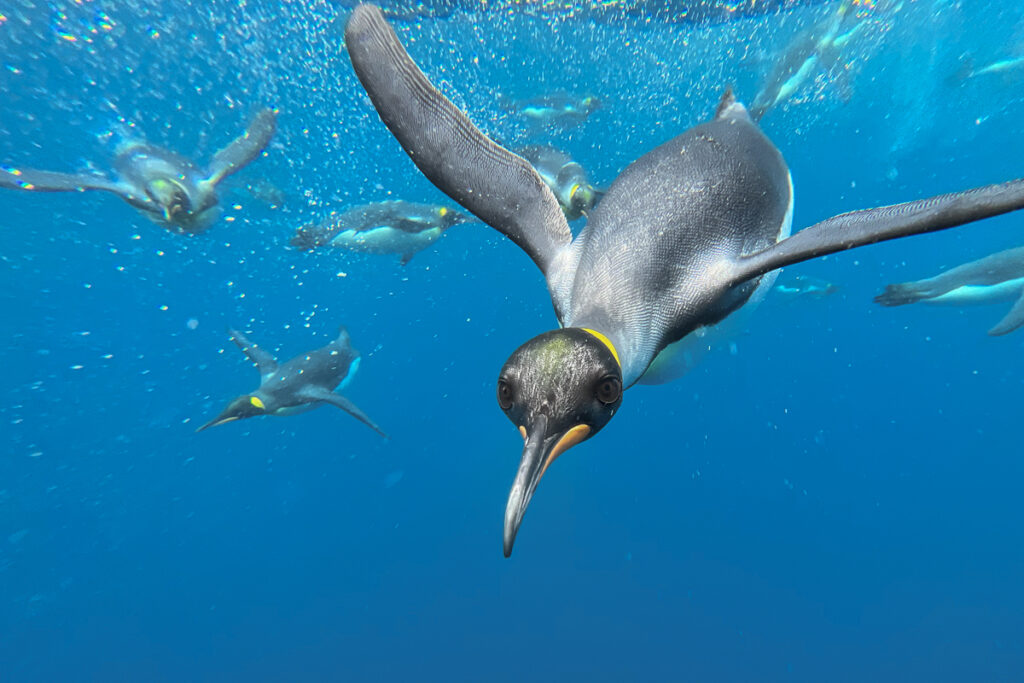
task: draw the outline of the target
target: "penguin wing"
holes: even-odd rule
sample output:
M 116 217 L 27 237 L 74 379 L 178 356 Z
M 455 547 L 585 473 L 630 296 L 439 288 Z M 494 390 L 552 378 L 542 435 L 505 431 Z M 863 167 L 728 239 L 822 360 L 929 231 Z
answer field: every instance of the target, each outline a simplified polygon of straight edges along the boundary
M 248 359 L 256 365 L 259 372 L 264 377 L 276 371 L 278 367 L 276 360 L 272 355 L 252 342 L 242 333 L 236 330 L 229 330 L 232 340 L 240 349 L 245 354 Z
M 762 251 L 741 257 L 732 264 L 728 280 L 730 286 L 752 279 L 773 270 L 813 258 L 892 239 L 947 229 L 1024 208 L 1024 178 L 1012 181 L 895 205 L 851 212 L 833 217 L 806 228 Z
M 113 193 L 135 206 L 147 208 L 153 204 L 145 198 L 134 195 L 128 186 L 96 174 L 84 173 L 70 174 L 29 169 L 20 169 L 0 168 L 0 188 L 45 192 L 53 192 L 99 190 Z
M 1024 293 L 1022 293 L 1010 310 L 999 323 L 988 331 L 988 335 L 995 336 L 1004 335 L 1015 330 L 1024 325 Z
M 301 390 L 302 396 L 313 401 L 318 401 L 331 404 L 343 410 L 362 422 L 385 438 L 389 438 L 370 418 L 353 403 L 340 394 L 333 392 L 321 387 L 307 386 Z
M 436 89 L 412 60 L 378 9 L 371 5 L 361 5 L 353 11 L 346 27 L 345 38 L 354 70 L 383 121 L 413 161 L 430 181 L 473 214 L 508 237 L 527 253 L 546 275 L 557 253 L 572 242 L 572 236 L 568 224 L 553 194 L 530 164 L 485 136 L 455 105 Z
M 236 172 L 250 163 L 258 157 L 269 143 L 276 131 L 276 111 L 268 108 L 263 108 L 256 115 L 243 135 L 241 135 L 215 154 L 207 170 L 207 182 L 216 185 L 225 177 Z

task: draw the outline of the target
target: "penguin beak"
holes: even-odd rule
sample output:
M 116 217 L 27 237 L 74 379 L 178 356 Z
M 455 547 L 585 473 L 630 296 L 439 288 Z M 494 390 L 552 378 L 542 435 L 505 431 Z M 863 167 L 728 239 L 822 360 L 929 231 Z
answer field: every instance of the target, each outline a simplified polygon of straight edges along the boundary
M 198 433 L 212 427 L 218 426 L 222 424 L 240 419 L 239 416 L 233 415 L 225 415 L 223 414 L 198 428 L 195 433 Z
M 524 436 L 525 442 L 520 464 L 507 503 L 504 524 L 504 557 L 510 557 L 515 539 L 524 515 L 539 482 L 549 465 L 560 455 L 570 448 L 586 439 L 591 434 L 591 428 L 584 424 L 578 424 L 566 431 L 549 430 L 547 415 L 542 415 L 537 418 L 529 431 L 524 426 L 519 429 Z

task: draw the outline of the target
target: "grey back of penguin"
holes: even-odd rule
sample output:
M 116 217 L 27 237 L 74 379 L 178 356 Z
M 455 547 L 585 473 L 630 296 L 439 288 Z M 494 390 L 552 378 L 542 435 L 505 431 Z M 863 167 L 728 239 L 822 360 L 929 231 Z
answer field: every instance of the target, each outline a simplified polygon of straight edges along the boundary
M 727 97 L 716 119 L 687 131 L 641 157 L 621 173 L 595 211 L 574 247 L 578 260 L 568 298 L 566 325 L 593 325 L 600 329 L 626 331 L 618 341 L 625 344 L 641 344 L 646 348 L 622 349 L 624 358 L 636 358 L 644 367 L 623 368 L 626 385 L 634 381 L 660 349 L 700 326 L 715 323 L 746 301 L 757 282 L 746 283 L 709 311 L 706 305 L 721 295 L 720 291 L 705 291 L 701 284 L 721 278 L 703 278 L 699 275 L 724 260 L 765 248 L 777 242 L 792 203 L 788 170 L 777 149 L 750 120 L 743 108 Z

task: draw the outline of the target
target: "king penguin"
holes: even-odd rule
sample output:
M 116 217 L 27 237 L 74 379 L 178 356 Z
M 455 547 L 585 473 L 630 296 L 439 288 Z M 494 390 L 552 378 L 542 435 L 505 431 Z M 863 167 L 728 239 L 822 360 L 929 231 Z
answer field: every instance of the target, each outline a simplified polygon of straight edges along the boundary
M 911 282 L 888 285 L 884 292 L 875 297 L 874 301 L 884 306 L 898 306 L 920 302 L 929 304 L 957 306 L 1005 302 L 1014 302 L 1009 311 L 987 334 L 994 336 L 1006 335 L 1024 325 L 1024 247 L 1017 247 L 999 252 L 945 271 L 933 277 Z
M 704 327 L 712 326 L 759 297 L 774 278 L 776 269 L 812 258 L 894 238 L 944 229 L 1024 207 L 1024 179 L 892 206 L 846 213 L 823 221 L 790 236 L 793 200 L 792 181 L 781 154 L 727 91 L 711 121 L 692 128 L 638 158 L 617 177 L 575 240 L 554 195 L 528 162 L 489 139 L 426 79 L 375 6 L 361 5 L 349 17 L 344 38 L 356 73 L 383 121 L 425 176 L 454 200 L 523 249 L 544 274 L 560 327 L 525 342 L 507 360 L 497 379 L 497 403 L 525 439 L 522 454 L 505 510 L 504 554 L 509 557 L 524 514 L 543 473 L 560 454 L 597 434 L 621 407 L 624 390 L 640 380 L 656 358 Z
M 20 190 L 48 192 L 100 190 L 115 194 L 158 224 L 175 233 L 196 234 L 205 231 L 216 218 L 219 200 L 216 190 L 219 183 L 257 158 L 269 143 L 276 130 L 276 111 L 264 108 L 258 112 L 244 133 L 215 154 L 209 165 L 205 169 L 169 150 L 137 141 L 120 145 L 113 163 L 117 175 L 116 179 L 93 173 L 62 173 L 0 166 L 0 187 Z
M 387 439 L 386 434 L 361 410 L 347 398 L 333 390 L 340 384 L 343 389 L 357 369 L 360 355 L 351 345 L 348 331 L 342 326 L 337 337 L 325 346 L 295 357 L 279 366 L 272 355 L 252 342 L 242 333 L 234 330 L 230 331 L 232 339 L 250 361 L 256 365 L 261 377 L 259 389 L 233 399 L 216 418 L 198 428 L 197 432 L 235 420 L 264 415 L 288 416 L 309 410 L 321 404 L 333 405 L 347 412 Z

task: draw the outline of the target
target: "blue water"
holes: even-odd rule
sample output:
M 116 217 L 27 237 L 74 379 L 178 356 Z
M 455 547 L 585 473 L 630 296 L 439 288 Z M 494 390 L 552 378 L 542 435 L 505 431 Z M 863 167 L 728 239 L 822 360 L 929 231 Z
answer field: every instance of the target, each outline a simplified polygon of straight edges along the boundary
M 0 681 L 406 680 L 987 681 L 1024 679 L 1024 520 L 1019 503 L 1024 471 L 1020 438 L 1023 333 L 986 337 L 1005 307 L 880 309 L 870 298 L 884 287 L 1020 244 L 1021 215 L 853 251 L 786 269 L 840 284 L 840 293 L 823 299 L 767 299 L 743 332 L 675 384 L 630 389 L 620 412 L 599 436 L 559 459 L 540 485 L 509 561 L 500 552 L 504 504 L 522 447 L 519 436 L 494 403 L 494 381 L 505 358 L 524 340 L 557 324 L 537 268 L 515 246 L 481 225 L 459 226 L 403 268 L 394 257 L 287 250 L 293 229 L 331 209 L 390 198 L 444 201 L 407 159 L 366 102 L 341 43 L 345 11 L 324 2 L 278 3 L 28 2 L 0 6 L 0 163 L 70 171 L 109 160 L 115 136 L 127 130 L 202 161 L 238 133 L 259 105 L 279 107 L 279 132 L 267 155 L 237 176 L 223 195 L 224 217 L 207 233 L 194 239 L 166 233 L 111 195 L 0 193 Z M 906 0 L 898 11 L 876 11 L 838 76 L 820 74 L 763 124 L 791 166 L 796 190 L 795 228 L 847 211 L 1024 176 L 1024 72 L 952 83 L 964 53 L 983 65 L 1020 52 L 1024 11 L 1013 3 Z M 584 124 L 553 137 L 605 185 L 637 155 L 710 116 L 725 83 L 750 100 L 774 55 L 820 8 L 706 27 L 477 14 L 402 24 L 397 29 L 427 73 L 493 136 L 512 145 L 530 136 L 497 101 L 563 89 L 599 93 L 605 105 Z M 237 325 L 284 358 L 325 343 L 344 322 L 364 359 L 347 395 L 391 434 L 389 442 L 332 407 L 289 418 L 254 419 L 195 434 L 232 397 L 255 388 L 258 374 L 230 342 L 225 328 Z M 253 181 L 270 182 L 288 197 L 277 209 L 243 191 Z

